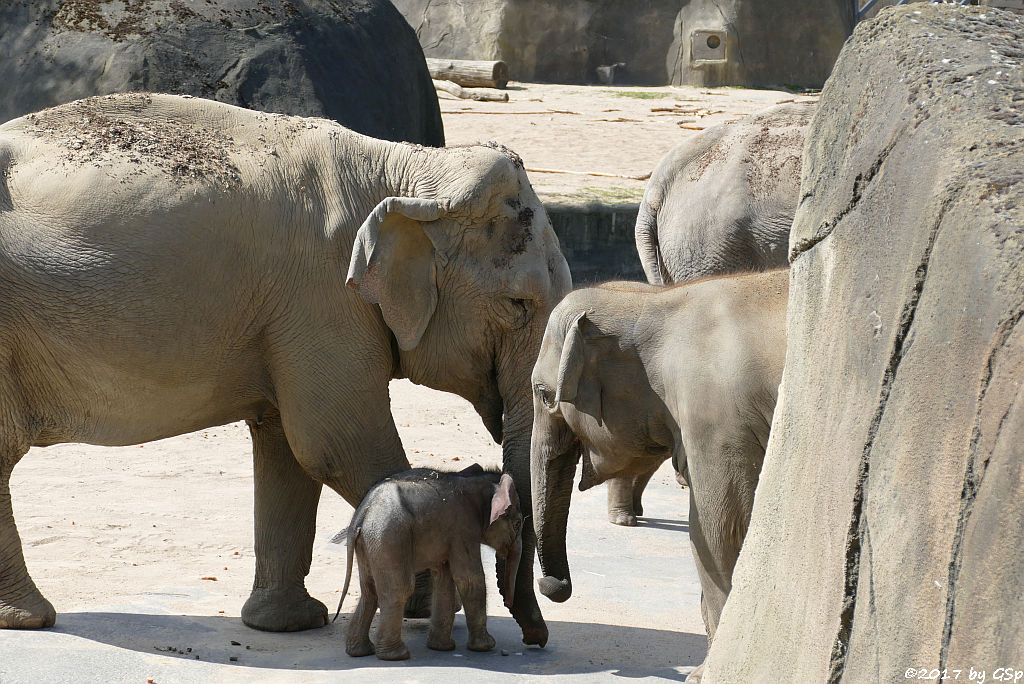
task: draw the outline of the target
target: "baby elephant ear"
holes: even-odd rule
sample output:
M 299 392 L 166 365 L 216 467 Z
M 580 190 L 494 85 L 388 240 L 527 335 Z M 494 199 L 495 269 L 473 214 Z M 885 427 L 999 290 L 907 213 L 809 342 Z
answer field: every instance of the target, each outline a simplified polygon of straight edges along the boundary
M 509 513 L 509 511 L 518 505 L 518 498 L 513 481 L 510 475 L 505 472 L 501 477 L 492 499 L 490 522 L 491 525 L 501 517 Z

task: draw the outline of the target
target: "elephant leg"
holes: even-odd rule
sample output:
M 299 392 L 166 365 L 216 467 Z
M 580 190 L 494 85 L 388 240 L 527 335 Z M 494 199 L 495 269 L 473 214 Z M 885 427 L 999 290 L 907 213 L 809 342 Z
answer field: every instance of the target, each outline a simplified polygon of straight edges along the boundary
M 309 595 L 303 583 L 311 564 L 317 508 L 322 486 L 307 475 L 294 458 L 284 433 L 279 414 L 267 415 L 260 423 L 249 422 L 254 455 L 256 573 L 252 591 L 241 612 L 243 622 L 253 628 L 268 631 L 297 631 L 327 625 L 327 610 L 324 604 Z
M 13 629 L 37 629 L 55 625 L 56 614 L 52 605 L 40 592 L 27 572 L 20 537 L 16 527 L 9 484 L 13 468 L 28 449 L 6 448 L 0 451 L 0 628 Z
M 366 563 L 360 558 L 359 566 L 360 598 L 356 608 L 350 620 L 346 633 L 346 652 L 349 656 L 356 657 L 368 656 L 376 652 L 374 644 L 368 639 L 372 621 L 378 607 L 378 601 L 376 588 Z
M 475 651 L 488 651 L 494 648 L 495 640 L 486 630 L 486 587 L 482 563 L 478 546 L 473 546 L 464 554 L 451 557 L 451 572 L 464 606 L 469 637 L 466 648 Z
M 633 477 L 617 477 L 607 481 L 607 512 L 609 521 L 613 524 L 625 526 L 637 526 L 636 512 L 634 510 Z
M 645 489 L 651 479 L 660 466 L 660 463 L 648 471 L 634 476 L 632 483 L 632 505 L 636 516 L 642 516 L 644 512 L 642 504 L 642 496 Z
M 431 572 L 428 570 L 416 574 L 415 585 L 413 593 L 410 597 L 404 609 L 404 616 L 407 618 L 426 618 L 431 616 L 432 604 L 432 579 Z
M 458 609 L 455 594 L 455 587 L 448 563 L 442 563 L 441 567 L 432 574 L 433 580 L 433 590 L 430 629 L 427 642 L 428 648 L 441 651 L 448 651 L 455 649 L 455 642 L 450 638 L 455 614 Z
M 410 658 L 410 654 L 402 638 L 402 630 L 404 606 L 414 590 L 415 580 L 411 573 L 407 576 L 397 573 L 388 573 L 387 577 L 374 577 L 380 608 L 380 615 L 376 635 L 376 656 L 382 660 L 402 660 Z
M 744 438 L 730 438 L 714 440 L 708 452 L 698 451 L 687 459 L 687 477 L 690 483 L 690 505 L 689 524 L 691 545 L 702 589 L 701 610 L 707 633 L 709 651 L 714 639 L 722 612 L 732 586 L 732 576 L 749 523 L 755 491 L 764 451 L 757 443 Z M 689 677 L 694 681 L 699 681 L 703 665 Z M 747 435 L 751 431 L 736 430 Z

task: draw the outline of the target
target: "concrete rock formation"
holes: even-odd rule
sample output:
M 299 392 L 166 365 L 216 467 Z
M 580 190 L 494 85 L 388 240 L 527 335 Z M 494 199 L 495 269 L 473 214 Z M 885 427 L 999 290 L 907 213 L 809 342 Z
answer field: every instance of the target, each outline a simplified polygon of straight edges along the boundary
M 805 146 L 800 204 L 790 238 L 792 264 L 786 366 L 748 536 L 734 574 L 734 587 L 708 660 L 705 683 L 779 681 L 905 682 L 909 669 L 984 670 L 991 682 L 998 668 L 1024 669 L 1024 361 L 1024 22 L 1014 14 L 985 8 L 917 4 L 882 11 L 877 19 L 861 24 L 845 47 L 824 90 Z
M 597 71 L 602 67 L 613 67 L 615 84 L 772 85 L 821 86 L 854 22 L 854 0 L 574 0 L 475 0 L 471 3 L 454 0 L 393 0 L 417 33 L 427 56 L 469 59 L 499 59 L 508 63 L 513 80 L 573 83 L 607 81 L 609 70 Z M 691 45 L 697 45 L 697 54 L 691 59 Z
M 0 78 L 5 96 L 0 99 L 0 121 L 87 96 L 130 91 L 148 91 L 195 95 L 264 111 L 331 118 L 359 132 L 377 137 L 440 146 L 445 143 L 438 102 L 421 51 L 409 26 L 387 0 L 351 0 L 343 3 L 315 0 L 145 0 L 120 3 L 109 0 L 21 0 L 0 4 Z

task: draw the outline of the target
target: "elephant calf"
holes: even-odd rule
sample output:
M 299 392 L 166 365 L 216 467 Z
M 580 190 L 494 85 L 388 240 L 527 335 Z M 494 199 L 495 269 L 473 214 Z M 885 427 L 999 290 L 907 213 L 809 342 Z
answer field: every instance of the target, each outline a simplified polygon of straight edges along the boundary
M 748 526 L 785 360 L 788 270 L 728 276 L 663 289 L 639 283 L 614 283 L 570 293 L 551 313 L 533 374 L 534 418 L 531 453 L 534 522 L 544 577 L 539 581 L 541 592 L 556 602 L 568 600 L 572 590 L 566 554 L 566 528 L 574 473 L 582 455 L 581 491 L 613 478 L 630 478 L 649 471 L 671 456 L 680 471 L 685 467 L 689 482 L 691 544 L 702 588 L 702 611 L 710 645 L 731 586 L 731 576 Z
M 358 506 L 349 525 L 347 571 L 339 607 L 339 613 L 350 583 L 353 553 L 358 559 L 361 596 L 346 635 L 346 652 L 351 656 L 363 656 L 375 653 L 382 660 L 406 660 L 410 654 L 401 637 L 404 605 L 414 590 L 416 572 L 430 569 L 433 580 L 431 619 L 427 647 L 437 650 L 450 650 L 456 647 L 450 636 L 457 607 L 455 587 L 464 605 L 469 633 L 468 649 L 487 652 L 496 644 L 486 629 L 486 588 L 480 553 L 481 542 L 495 549 L 498 568 L 498 585 L 507 607 L 511 608 L 522 545 L 521 536 L 523 517 L 512 477 L 474 465 L 457 473 L 417 468 L 393 475 L 374 486 Z M 379 604 L 381 612 L 376 645 L 369 641 L 369 628 Z

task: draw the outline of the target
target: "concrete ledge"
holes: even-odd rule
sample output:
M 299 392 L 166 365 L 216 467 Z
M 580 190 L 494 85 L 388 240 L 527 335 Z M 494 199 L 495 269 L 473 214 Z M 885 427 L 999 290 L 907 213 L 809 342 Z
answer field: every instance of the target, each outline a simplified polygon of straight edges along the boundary
M 570 268 L 575 287 L 613 279 L 646 280 L 637 254 L 634 238 L 634 228 L 640 204 L 608 205 L 594 202 L 582 205 L 544 204 Z

